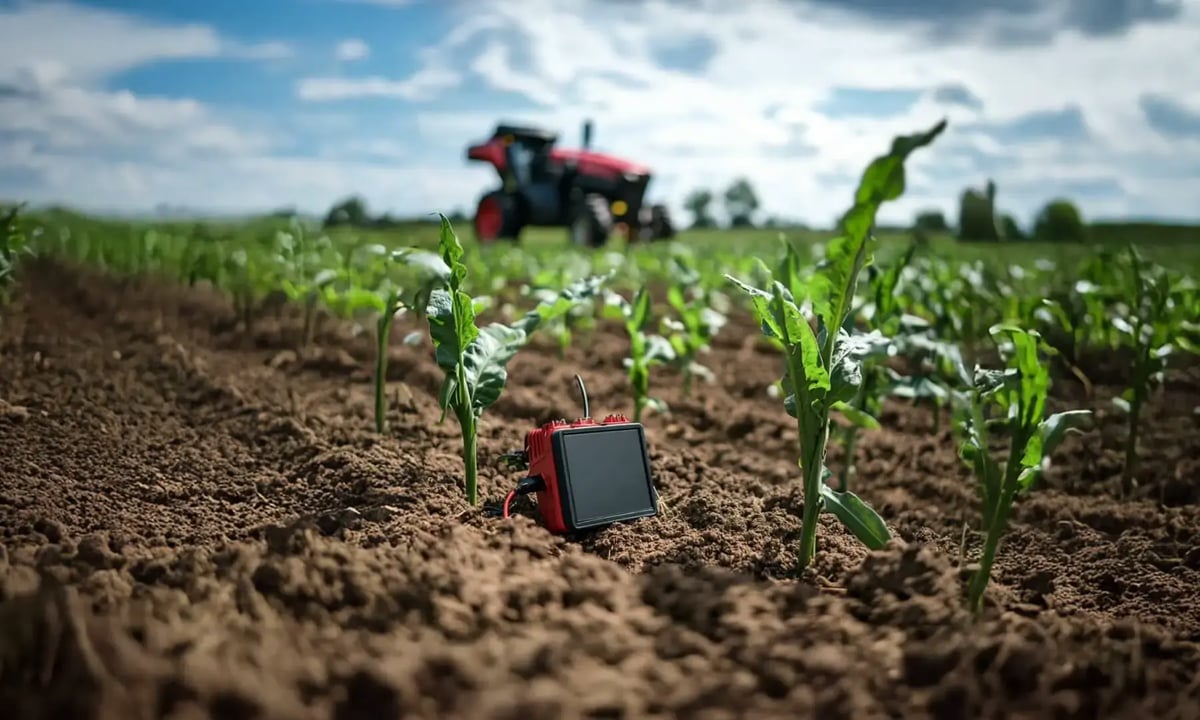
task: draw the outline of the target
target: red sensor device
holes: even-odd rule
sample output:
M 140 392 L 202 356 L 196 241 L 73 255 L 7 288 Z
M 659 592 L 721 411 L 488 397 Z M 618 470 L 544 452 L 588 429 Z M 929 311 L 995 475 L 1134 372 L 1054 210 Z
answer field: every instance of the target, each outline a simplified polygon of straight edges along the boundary
M 595 528 L 658 514 L 658 497 L 653 481 L 644 425 L 629 421 L 625 416 L 611 414 L 598 422 L 590 418 L 586 393 L 581 379 L 576 376 L 584 402 L 584 417 L 574 421 L 554 420 L 526 433 L 524 452 L 515 455 L 528 464 L 527 477 L 520 486 L 536 492 L 538 511 L 544 526 L 553 533 L 560 534 Z

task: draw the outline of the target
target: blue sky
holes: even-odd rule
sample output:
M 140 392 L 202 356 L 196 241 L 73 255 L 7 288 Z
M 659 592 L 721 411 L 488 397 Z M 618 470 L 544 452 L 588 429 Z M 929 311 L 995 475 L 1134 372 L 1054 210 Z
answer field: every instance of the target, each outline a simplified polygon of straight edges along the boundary
M 466 163 L 463 149 L 503 118 L 559 129 L 566 144 L 578 143 L 581 120 L 595 119 L 597 148 L 649 163 L 657 172 L 650 194 L 676 207 L 691 188 L 706 186 L 718 191 L 740 174 L 754 181 L 768 214 L 826 224 L 845 206 L 862 166 L 898 133 L 916 131 L 947 116 L 951 128 L 911 169 L 909 195 L 884 213 L 888 219 L 907 220 L 917 208 L 940 207 L 952 215 L 963 187 L 997 181 L 1000 205 L 1026 223 L 1049 198 L 1068 194 L 1092 217 L 1198 218 L 1200 207 L 1200 86 L 1178 58 L 1200 55 L 1200 0 L 749 0 L 735 5 L 707 0 L 110 0 L 0 0 L 0 197 L 107 211 L 142 212 L 164 205 L 221 213 L 262 211 L 288 206 L 319 213 L 347 194 L 364 195 L 373 211 L 409 214 L 468 209 L 495 180 L 491 170 Z

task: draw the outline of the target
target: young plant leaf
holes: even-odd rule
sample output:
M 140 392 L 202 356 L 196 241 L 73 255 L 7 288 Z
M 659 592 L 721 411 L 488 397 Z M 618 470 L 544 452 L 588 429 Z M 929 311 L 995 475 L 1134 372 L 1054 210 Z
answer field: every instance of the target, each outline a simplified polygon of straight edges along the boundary
M 872 550 L 882 550 L 890 540 L 892 536 L 886 524 L 880 515 L 860 498 L 850 491 L 840 492 L 832 488 L 826 483 L 821 483 L 820 492 L 825 508 L 835 516 L 859 541 Z

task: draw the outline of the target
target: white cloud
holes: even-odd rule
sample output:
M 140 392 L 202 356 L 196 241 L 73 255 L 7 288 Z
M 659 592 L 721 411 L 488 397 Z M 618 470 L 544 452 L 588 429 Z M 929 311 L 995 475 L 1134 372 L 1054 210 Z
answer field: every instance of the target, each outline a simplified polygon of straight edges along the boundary
M 414 101 L 433 98 L 437 91 L 457 86 L 460 82 L 460 74 L 446 69 L 422 69 L 407 79 L 398 81 L 376 76 L 354 78 L 340 77 L 306 77 L 296 83 L 296 94 L 299 99 L 309 102 L 324 102 L 373 97 L 380 98 L 393 98 Z
M 60 2 L 21 2 L 11 9 L 0 9 L 0 81 L 10 80 L 24 72 L 52 72 L 64 80 L 80 83 L 88 83 L 152 61 L 224 57 L 251 59 L 274 59 L 290 56 L 291 48 L 280 42 L 248 45 L 222 38 L 210 27 L 202 25 L 167 25 L 112 11 Z
M 51 86 L 41 88 L 29 95 L 8 100 L 0 117 L 0 132 L 38 140 L 58 153 L 82 153 L 113 158 L 135 158 L 150 155 L 168 158 L 201 154 L 230 155 L 262 150 L 270 146 L 266 134 L 255 134 L 218 120 L 208 109 L 194 100 L 138 97 L 126 91 L 104 92 L 74 87 Z
M 10 193 L 67 203 L 95 192 L 110 193 L 119 188 L 129 191 L 120 202 L 146 202 L 156 192 L 153 183 L 137 186 L 132 181 L 148 163 L 182 163 L 200 158 L 210 161 L 269 150 L 274 140 L 265 129 L 221 118 L 193 99 L 138 96 L 126 90 L 103 90 L 102 81 L 117 73 L 162 60 L 221 57 L 257 61 L 289 57 L 290 47 L 282 43 L 246 44 L 224 38 L 202 25 L 164 25 L 105 10 L 56 2 L 21 3 L 0 12 L 0 138 L 0 167 L 32 174 L 37 180 L 4 189 Z M 91 174 L 105 164 L 111 166 L 111 187 L 95 189 L 106 173 Z
M 376 75 L 361 77 L 330 76 L 302 78 L 295 83 L 296 98 L 306 102 L 324 102 L 341 101 L 360 98 L 391 98 L 412 101 L 430 100 L 447 90 L 460 86 L 463 79 L 462 74 L 448 66 L 444 58 L 426 49 L 420 53 L 421 65 L 418 70 L 402 81 Z
M 0 154 L 22 161 L 18 166 L 36 172 L 42 180 L 21 198 L 34 204 L 63 202 L 64 197 L 81 210 L 112 212 L 144 212 L 160 204 L 218 213 L 265 211 L 287 206 L 318 212 L 326 211 L 333 202 L 352 193 L 363 194 L 373 212 L 384 212 L 399 205 L 417 212 L 448 211 L 456 205 L 469 208 L 472 198 L 448 204 L 446 199 L 462 197 L 463 171 L 441 164 L 395 166 L 378 162 L 317 158 L 288 158 L 259 155 L 201 158 L 173 161 L 157 159 L 153 162 L 119 161 L 83 156 L 50 157 L 0 143 Z
M 339 61 L 348 62 L 358 61 L 366 58 L 370 53 L 370 49 L 368 44 L 360 39 L 354 38 L 344 40 L 337 45 L 335 49 L 335 56 Z

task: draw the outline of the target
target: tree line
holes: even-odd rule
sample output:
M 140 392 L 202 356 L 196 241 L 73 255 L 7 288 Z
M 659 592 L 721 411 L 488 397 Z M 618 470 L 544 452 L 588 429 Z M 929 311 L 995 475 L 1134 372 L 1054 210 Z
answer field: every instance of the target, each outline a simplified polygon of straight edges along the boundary
M 1076 204 L 1068 199 L 1057 198 L 1050 201 L 1041 209 L 1028 232 L 1022 228 L 1013 215 L 998 211 L 996 205 L 997 185 L 990 179 L 983 189 L 967 188 L 960 194 L 958 224 L 952 225 L 941 210 L 925 210 L 917 213 L 911 229 L 922 238 L 932 234 L 951 234 L 965 242 L 993 242 L 1031 240 L 1069 242 L 1084 242 L 1088 236 L 1088 227 Z M 751 182 L 745 178 L 737 178 L 719 195 L 728 218 L 727 227 L 735 228 L 755 227 L 754 214 L 760 207 L 760 202 Z M 714 217 L 713 208 L 719 196 L 707 188 L 699 188 L 692 191 L 684 200 L 684 208 L 692 216 L 692 228 L 716 228 L 721 226 Z M 763 226 L 772 227 L 779 223 L 768 218 Z
M 997 185 L 990 179 L 983 189 L 967 188 L 960 194 L 957 224 L 951 224 L 940 209 L 918 211 L 910 229 L 921 239 L 934 235 L 953 235 L 962 242 L 997 242 L 1031 240 L 1065 242 L 1082 242 L 1088 240 L 1089 228 L 1075 202 L 1062 198 L 1053 199 L 1042 208 L 1026 232 L 1011 214 L 997 210 Z M 774 227 L 795 225 L 768 218 L 756 223 L 755 216 L 762 204 L 750 179 L 741 177 L 732 181 L 719 195 L 709 188 L 696 188 L 684 199 L 683 207 L 691 217 L 691 227 L 696 229 Z M 361 197 L 350 197 L 336 203 L 323 219 L 326 227 L 343 226 L 380 229 L 397 227 L 413 221 L 386 215 L 372 216 Z M 453 222 L 467 222 L 467 213 L 455 208 L 450 217 Z M 715 218 L 718 207 L 723 210 L 726 220 L 723 225 Z

